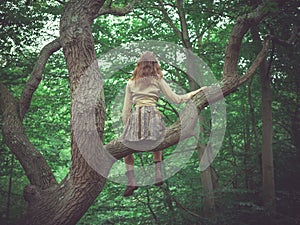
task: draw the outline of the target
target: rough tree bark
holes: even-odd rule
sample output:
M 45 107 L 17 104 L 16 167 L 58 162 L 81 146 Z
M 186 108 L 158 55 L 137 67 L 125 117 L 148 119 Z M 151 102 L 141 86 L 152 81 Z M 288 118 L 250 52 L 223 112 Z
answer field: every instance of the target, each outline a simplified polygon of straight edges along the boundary
M 94 18 L 110 11 L 121 15 L 124 11 L 113 10 L 110 3 L 105 5 L 105 1 L 93 0 L 72 0 L 65 4 L 65 9 L 61 19 L 60 33 L 61 37 L 48 45 L 41 52 L 31 77 L 25 87 L 20 101 L 14 98 L 8 89 L 0 81 L 0 111 L 3 121 L 2 132 L 5 143 L 20 162 L 30 182 L 24 189 L 24 197 L 28 204 L 27 212 L 20 224 L 27 225 L 44 224 L 67 225 L 76 224 L 102 190 L 105 184 L 105 178 L 90 167 L 82 155 L 82 149 L 88 151 L 98 147 L 91 142 L 88 130 L 79 130 L 77 126 L 87 127 L 92 124 L 96 129 L 96 134 L 93 138 L 102 141 L 105 113 L 103 97 L 100 92 L 97 101 L 92 110 L 85 105 L 81 106 L 81 100 L 85 98 L 89 99 L 93 93 L 85 92 L 80 96 L 78 92 L 81 82 L 88 80 L 87 86 L 98 81 L 101 88 L 101 77 L 98 66 L 95 62 L 96 58 L 91 29 Z M 62 182 L 58 184 L 49 166 L 41 154 L 30 142 L 26 136 L 22 126 L 23 119 L 30 105 L 31 97 L 38 85 L 42 75 L 43 67 L 49 57 L 53 52 L 58 50 L 62 45 L 69 73 L 72 100 L 71 119 L 71 133 L 72 163 L 69 173 Z M 256 24 L 267 14 L 260 5 L 254 13 L 238 19 L 231 33 L 225 55 L 225 60 L 223 74 L 222 96 L 216 95 L 212 87 L 206 94 L 202 93 L 197 94 L 192 100 L 200 110 L 208 105 L 207 94 L 216 101 L 220 98 L 229 94 L 250 78 L 267 54 L 268 41 L 247 72 L 241 78 L 237 72 L 237 64 L 242 38 L 252 25 Z M 177 143 L 180 137 L 180 122 L 178 121 L 168 128 L 166 137 L 164 142 L 153 151 L 162 150 Z M 105 146 L 107 151 L 118 160 L 133 152 L 116 140 Z M 96 155 L 100 158 L 105 153 L 103 147 L 96 152 L 92 152 L 92 156 Z M 83 134 L 81 139 L 77 138 L 76 132 Z M 110 164 L 104 166 L 108 172 Z M 81 112 L 85 117 L 79 117 Z M 131 7 L 126 7 L 127 12 Z

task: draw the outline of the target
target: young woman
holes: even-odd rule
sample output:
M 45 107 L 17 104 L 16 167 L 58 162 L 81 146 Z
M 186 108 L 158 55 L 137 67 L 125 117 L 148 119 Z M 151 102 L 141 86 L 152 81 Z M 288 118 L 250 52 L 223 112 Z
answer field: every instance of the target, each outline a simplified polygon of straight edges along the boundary
M 172 102 L 176 104 L 188 101 L 191 97 L 206 87 L 201 88 L 183 95 L 178 95 L 174 93 L 163 78 L 161 68 L 153 52 L 145 52 L 138 61 L 132 77 L 127 83 L 124 104 L 122 112 L 122 119 L 125 126 L 122 138 L 123 143 L 130 148 L 135 150 L 144 151 L 150 150 L 156 147 L 163 141 L 165 134 L 165 127 L 160 114 L 157 108 L 157 102 L 161 92 Z M 130 196 L 138 188 L 134 174 L 134 157 L 132 153 L 124 158 L 126 166 L 126 175 L 128 179 L 128 184 L 124 193 L 123 196 Z M 155 185 L 158 186 L 163 184 L 162 168 L 162 151 L 152 152 L 155 165 Z

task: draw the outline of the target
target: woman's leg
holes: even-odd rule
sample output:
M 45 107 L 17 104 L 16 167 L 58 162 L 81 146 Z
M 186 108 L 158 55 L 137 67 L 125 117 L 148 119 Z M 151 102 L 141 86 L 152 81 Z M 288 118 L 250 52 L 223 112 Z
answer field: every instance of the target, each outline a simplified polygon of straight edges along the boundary
M 153 152 L 153 156 L 154 162 L 161 162 L 162 160 L 162 151 L 155 151 L 157 152 Z
M 129 156 L 124 157 L 124 159 L 126 166 L 126 175 L 128 179 L 128 183 L 126 189 L 123 194 L 124 198 L 125 197 L 132 195 L 134 191 L 135 190 L 139 187 L 137 186 L 134 174 L 134 158 L 133 154 L 127 155 Z
M 124 156 L 124 161 L 126 165 L 126 169 L 127 171 L 132 170 L 134 170 L 134 158 L 133 154 L 131 154 L 129 155 L 125 157 Z
M 158 186 L 162 185 L 163 183 L 162 168 L 163 164 L 162 159 L 162 151 L 157 151 L 159 152 L 153 152 L 153 157 L 155 165 L 155 185 Z

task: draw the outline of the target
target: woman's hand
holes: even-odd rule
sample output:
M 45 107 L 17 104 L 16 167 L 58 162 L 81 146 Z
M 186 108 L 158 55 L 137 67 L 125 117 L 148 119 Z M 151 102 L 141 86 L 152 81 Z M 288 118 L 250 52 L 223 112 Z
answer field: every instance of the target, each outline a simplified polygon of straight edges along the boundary
M 199 92 L 203 91 L 209 87 L 206 86 L 204 86 L 200 88 L 195 91 L 196 93 L 195 94 L 199 93 Z
M 201 88 L 191 92 L 191 97 L 192 97 L 198 93 L 202 91 L 203 91 L 209 87 L 206 86 L 205 86 L 201 87 Z
M 200 89 L 197 89 L 200 91 L 198 92 L 203 91 L 209 87 L 206 86 L 201 87 Z

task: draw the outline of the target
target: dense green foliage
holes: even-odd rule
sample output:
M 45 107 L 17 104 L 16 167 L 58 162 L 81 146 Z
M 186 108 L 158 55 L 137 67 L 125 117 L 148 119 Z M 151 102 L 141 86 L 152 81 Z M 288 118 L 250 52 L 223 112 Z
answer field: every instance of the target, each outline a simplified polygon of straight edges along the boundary
M 151 186 L 140 187 L 135 193 L 133 197 L 125 198 L 121 194 L 126 186 L 108 180 L 105 188 L 78 224 L 235 224 L 262 224 L 300 224 L 300 142 L 300 94 L 299 61 L 300 55 L 299 41 L 287 47 L 274 43 L 268 57 L 270 73 L 272 78 L 273 110 L 273 148 L 274 154 L 277 213 L 270 218 L 268 212 L 262 205 L 261 192 L 262 181 L 261 170 L 261 99 L 260 80 L 257 76 L 226 98 L 227 108 L 227 130 L 222 147 L 212 166 L 218 178 L 214 192 L 217 211 L 204 214 L 203 205 L 203 193 L 197 152 L 191 157 L 188 164 L 174 176 L 167 180 L 162 188 Z M 31 72 L 40 47 L 54 38 L 57 33 L 59 16 L 63 8 L 57 1 L 48 1 L 44 3 L 34 0 L 28 7 L 25 1 L 15 1 L 11 0 L 0 4 L 0 20 L 1 34 L 0 79 L 18 98 L 21 94 L 22 89 Z M 70 163 L 70 95 L 68 77 L 62 52 L 52 55 L 46 66 L 41 84 L 35 93 L 24 123 L 26 133 L 33 144 L 44 156 L 59 181 L 67 174 Z M 168 20 L 181 30 L 177 7 L 172 1 L 162 1 L 168 4 L 167 11 L 171 18 L 167 18 L 160 10 L 159 1 L 145 1 L 137 3 L 133 12 L 122 17 L 107 15 L 99 17 L 93 25 L 95 47 L 99 56 L 125 43 L 140 40 L 163 40 L 182 45 L 182 41 L 175 33 Z M 185 1 L 184 7 L 193 51 L 205 61 L 217 78 L 221 79 L 225 47 L 233 25 L 239 15 L 243 15 L 253 9 L 255 1 Z M 10 224 L 18 219 L 27 207 L 22 197 L 23 189 L 28 181 L 20 165 L 3 143 L 0 134 L 0 224 Z M 262 37 L 270 33 L 283 39 L 288 39 L 299 20 L 299 10 L 296 6 L 296 2 L 292 1 L 279 8 L 275 5 L 269 5 L 270 16 L 260 24 L 258 28 Z M 121 120 L 112 116 L 114 110 L 121 110 L 121 105 L 116 107 L 115 103 L 117 94 L 124 89 L 126 81 L 131 75 L 134 65 L 124 68 L 105 81 L 105 99 L 107 115 L 105 125 L 105 144 L 117 137 L 114 125 Z M 251 35 L 246 34 L 240 57 L 239 69 L 241 73 L 245 72 L 261 47 L 254 44 Z M 168 78 L 177 81 L 185 90 L 189 90 L 185 74 L 166 64 L 161 64 Z M 176 111 L 180 110 L 180 106 L 172 106 L 164 100 L 160 100 L 159 106 L 167 124 L 177 121 Z M 149 164 L 153 161 L 150 153 L 140 153 L 135 155 L 137 165 Z M 203 114 L 206 119 L 205 127 L 209 129 L 210 112 L 208 107 Z M 168 156 L 175 147 L 164 150 L 164 157 Z M 8 193 L 10 180 L 12 187 L 9 197 Z M 253 129 L 258 131 L 257 137 Z

